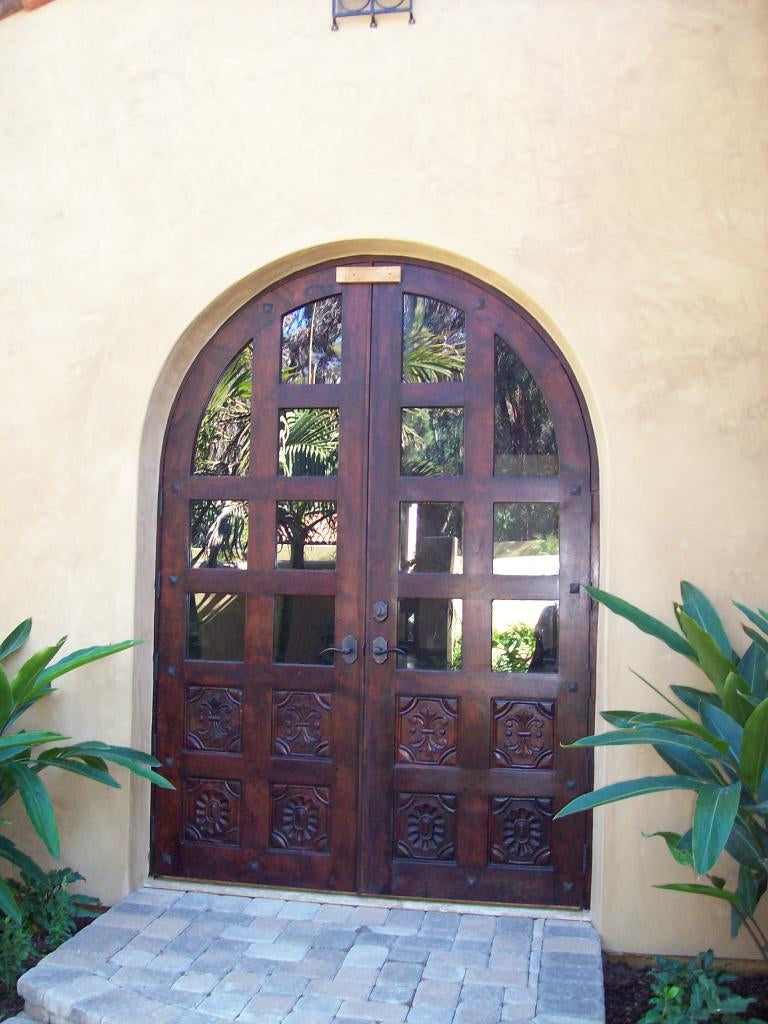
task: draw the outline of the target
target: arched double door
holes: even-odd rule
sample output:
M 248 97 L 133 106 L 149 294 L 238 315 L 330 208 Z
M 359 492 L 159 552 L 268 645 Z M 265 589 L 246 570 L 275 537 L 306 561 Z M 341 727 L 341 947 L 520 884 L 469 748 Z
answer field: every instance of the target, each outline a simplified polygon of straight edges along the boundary
M 553 343 L 526 313 L 473 280 L 429 265 L 357 263 L 307 271 L 252 299 L 223 326 L 201 352 L 180 389 L 167 432 L 162 471 L 157 620 L 156 749 L 176 789 L 154 792 L 152 868 L 156 875 L 395 895 L 582 906 L 588 898 L 588 847 L 584 816 L 552 822 L 558 808 L 590 785 L 584 754 L 561 746 L 590 729 L 590 608 L 581 584 L 589 581 L 593 556 L 594 465 L 588 425 L 577 390 Z

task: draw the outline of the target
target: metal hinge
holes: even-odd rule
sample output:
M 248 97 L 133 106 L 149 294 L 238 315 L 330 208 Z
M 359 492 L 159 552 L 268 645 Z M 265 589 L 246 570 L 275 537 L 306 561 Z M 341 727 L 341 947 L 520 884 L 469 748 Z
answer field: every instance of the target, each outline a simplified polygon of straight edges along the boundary
M 161 573 L 158 571 L 156 575 L 155 584 L 155 594 L 157 600 L 160 596 L 161 584 Z
M 164 493 L 161 486 L 158 496 L 158 517 L 162 518 L 163 514 L 164 500 Z
M 159 677 L 159 651 L 155 650 L 153 653 L 153 678 L 154 682 L 157 682 Z
M 590 848 L 590 843 L 587 839 L 583 845 L 582 873 L 586 874 L 588 864 L 589 860 Z

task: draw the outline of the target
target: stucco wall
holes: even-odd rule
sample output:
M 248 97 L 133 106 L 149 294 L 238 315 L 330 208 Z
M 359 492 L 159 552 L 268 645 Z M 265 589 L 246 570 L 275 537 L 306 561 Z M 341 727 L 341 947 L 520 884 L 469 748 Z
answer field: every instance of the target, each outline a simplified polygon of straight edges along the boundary
M 62 0 L 0 23 L 0 328 L 3 587 L 0 591 L 0 630 L 33 613 L 37 647 L 68 631 L 74 645 L 143 635 L 145 648 L 66 679 L 41 716 L 72 736 L 149 744 L 154 504 L 162 430 L 173 395 L 196 350 L 229 309 L 286 269 L 366 249 L 443 257 L 498 284 L 540 316 L 570 360 L 587 397 L 597 436 L 602 486 L 602 584 L 667 618 L 681 576 L 701 585 L 727 614 L 729 598 L 765 603 L 767 482 L 766 465 L 768 130 L 768 2 L 752 0 L 417 0 L 417 26 L 384 17 L 374 33 L 361 18 L 331 35 L 327 1 Z M 687 800 L 674 795 L 622 805 L 597 815 L 594 915 L 608 948 L 682 952 L 713 944 L 723 955 L 750 954 L 748 943 L 727 940 L 727 915 L 704 901 L 658 892 L 651 884 L 688 877 L 639 832 L 682 825 Z M 146 791 L 113 793 L 69 777 L 53 786 L 63 831 L 63 860 L 88 876 L 88 888 L 110 902 L 141 878 L 146 864 Z M 659 682 L 693 681 L 685 663 L 617 621 L 600 619 L 598 706 L 652 706 L 627 669 L 628 664 Z M 658 770 L 653 755 L 629 749 L 597 760 L 599 782 Z

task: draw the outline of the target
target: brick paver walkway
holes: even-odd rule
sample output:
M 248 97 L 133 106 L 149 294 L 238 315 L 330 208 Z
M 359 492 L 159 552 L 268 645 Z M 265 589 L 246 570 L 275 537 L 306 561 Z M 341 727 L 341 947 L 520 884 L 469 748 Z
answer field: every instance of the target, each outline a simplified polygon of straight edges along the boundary
M 14 1022 L 44 1021 L 53 1024 L 331 1024 L 366 1024 L 404 1021 L 408 1024 L 497 1024 L 501 1021 L 542 1024 L 602 1024 L 604 1019 L 599 935 L 584 921 L 466 913 L 440 909 L 399 909 L 361 903 L 357 905 L 277 899 L 264 896 L 226 896 L 146 887 L 132 894 L 39 963 L 18 982 L 27 1008 Z

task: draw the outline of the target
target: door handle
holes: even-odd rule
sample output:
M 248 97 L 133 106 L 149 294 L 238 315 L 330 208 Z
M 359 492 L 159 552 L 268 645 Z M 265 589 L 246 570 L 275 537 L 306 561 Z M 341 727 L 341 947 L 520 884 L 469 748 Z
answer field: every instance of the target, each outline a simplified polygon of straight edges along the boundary
M 340 653 L 343 659 L 346 664 L 352 664 L 357 660 L 358 654 L 358 646 L 356 638 L 351 634 L 344 637 L 342 641 L 342 647 L 328 647 L 321 651 L 320 655 L 331 652 Z
M 372 643 L 372 655 L 373 659 L 376 664 L 382 664 L 386 662 L 389 654 L 394 653 L 406 655 L 407 651 L 400 647 L 389 647 L 386 638 L 382 636 L 377 636 Z

